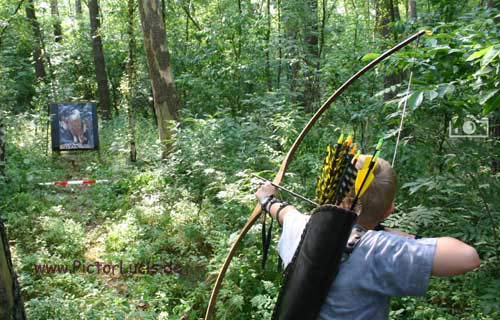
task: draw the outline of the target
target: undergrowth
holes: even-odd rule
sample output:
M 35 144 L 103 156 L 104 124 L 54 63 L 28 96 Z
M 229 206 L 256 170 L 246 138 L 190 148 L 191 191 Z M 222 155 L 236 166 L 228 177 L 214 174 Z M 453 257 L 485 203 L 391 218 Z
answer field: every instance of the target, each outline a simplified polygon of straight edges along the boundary
M 1 182 L 0 201 L 1 217 L 6 221 L 15 267 L 18 273 L 29 319 L 180 319 L 200 319 L 204 314 L 211 288 L 224 257 L 255 203 L 253 194 L 258 183 L 248 175 L 253 171 L 271 179 L 296 133 L 295 129 L 306 121 L 295 111 L 283 108 L 273 121 L 262 124 L 262 110 L 249 117 L 186 117 L 176 132 L 175 152 L 162 162 L 154 125 L 146 119 L 138 119 L 138 140 L 139 162 L 128 163 L 127 137 L 118 128 L 124 128 L 126 119 L 119 117 L 100 124 L 101 149 L 97 152 L 56 155 L 46 149 L 46 135 L 44 123 L 27 115 L 7 115 L 8 157 L 5 180 Z M 496 319 L 499 307 L 496 297 L 500 286 L 498 280 L 498 257 L 487 220 L 475 216 L 474 211 L 462 216 L 462 210 L 474 207 L 477 194 L 456 184 L 441 184 L 438 176 L 428 181 L 418 180 L 405 184 L 399 198 L 398 212 L 386 223 L 429 236 L 445 235 L 442 229 L 477 246 L 485 259 L 480 270 L 452 279 L 433 279 L 426 298 L 403 298 L 393 301 L 391 319 Z M 261 270 L 260 225 L 251 229 L 229 269 L 219 295 L 217 319 L 266 319 L 270 317 L 282 277 L 276 269 L 277 257 L 273 253 L 265 271 Z M 286 186 L 310 196 L 316 170 L 323 155 L 322 146 L 336 138 L 337 132 L 347 129 L 328 125 L 314 129 L 297 154 L 285 181 Z M 110 182 L 82 187 L 41 186 L 36 183 L 68 179 L 106 179 Z M 44 264 L 68 268 L 68 272 L 57 270 L 39 272 Z M 113 274 L 104 270 L 105 264 L 116 265 Z M 474 233 L 468 233 L 467 223 L 476 223 Z M 296 203 L 304 211 L 311 210 L 306 204 Z M 132 270 L 141 264 L 145 274 Z M 103 263 L 98 273 L 96 261 Z M 331 113 L 325 116 L 334 120 Z

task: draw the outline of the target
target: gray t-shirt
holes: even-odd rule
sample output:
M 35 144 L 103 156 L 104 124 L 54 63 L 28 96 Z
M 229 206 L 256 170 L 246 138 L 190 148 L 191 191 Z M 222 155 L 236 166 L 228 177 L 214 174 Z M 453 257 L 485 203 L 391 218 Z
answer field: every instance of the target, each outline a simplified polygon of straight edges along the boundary
M 420 239 L 416 240 L 382 231 L 368 231 L 360 240 L 347 261 L 341 264 L 338 274 L 321 309 L 320 319 L 327 320 L 353 319 L 360 320 L 367 319 L 371 320 L 388 319 L 389 309 L 389 301 L 391 296 L 416 296 L 425 294 L 431 273 L 437 238 Z M 284 217 L 283 230 L 278 245 L 278 250 L 285 266 L 290 262 L 299 243 L 302 232 L 310 216 L 304 215 L 298 212 L 290 212 Z

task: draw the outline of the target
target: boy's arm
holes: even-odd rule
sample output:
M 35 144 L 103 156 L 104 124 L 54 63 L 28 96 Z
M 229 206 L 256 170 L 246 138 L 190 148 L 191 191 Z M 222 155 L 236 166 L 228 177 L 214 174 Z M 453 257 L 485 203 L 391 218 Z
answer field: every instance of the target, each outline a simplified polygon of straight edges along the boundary
M 432 275 L 441 277 L 457 275 L 465 273 L 479 267 L 480 261 L 478 254 L 474 248 L 454 238 L 448 237 L 442 237 L 437 239 L 436 246 L 432 268 Z M 411 238 L 415 238 L 415 236 L 396 229 L 392 229 L 385 227 L 384 231 Z
M 260 203 L 264 206 L 265 204 L 265 210 L 270 213 L 271 216 L 276 219 L 277 214 L 279 210 L 279 220 L 277 219 L 280 225 L 283 225 L 284 218 L 288 213 L 293 211 L 297 211 L 297 209 L 291 205 L 289 205 L 280 210 L 279 209 L 282 202 L 276 202 L 272 204 L 268 199 L 270 196 L 274 196 L 277 190 L 270 182 L 266 182 L 259 188 L 255 194 Z
M 432 275 L 437 276 L 450 276 L 462 274 L 477 268 L 480 264 L 480 260 L 476 250 L 472 247 L 454 238 L 448 237 L 442 237 L 437 239 L 436 249 L 433 262 L 432 271 Z

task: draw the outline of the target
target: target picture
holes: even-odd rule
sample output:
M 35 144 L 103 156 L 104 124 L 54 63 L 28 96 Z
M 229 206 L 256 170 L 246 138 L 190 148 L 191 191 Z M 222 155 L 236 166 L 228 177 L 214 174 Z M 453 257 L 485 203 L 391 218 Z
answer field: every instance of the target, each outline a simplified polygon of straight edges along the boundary
M 70 103 L 53 103 L 50 107 L 52 149 L 57 151 L 70 150 L 93 150 L 98 149 L 98 134 L 96 108 L 96 104 L 91 102 L 74 102 Z

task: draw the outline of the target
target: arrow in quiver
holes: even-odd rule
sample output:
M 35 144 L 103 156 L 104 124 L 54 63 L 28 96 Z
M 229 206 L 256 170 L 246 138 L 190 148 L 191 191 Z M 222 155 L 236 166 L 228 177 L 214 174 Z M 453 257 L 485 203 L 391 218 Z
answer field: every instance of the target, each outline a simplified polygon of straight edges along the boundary
M 341 168 L 341 174 L 340 181 L 335 192 L 334 203 L 337 205 L 339 205 L 350 190 L 351 190 L 357 176 L 357 172 L 355 164 L 361 152 L 356 152 L 357 148 L 355 144 L 351 150 L 346 156 Z
M 352 143 L 352 137 L 348 136 L 344 141 L 343 135 L 341 135 L 335 148 L 327 144 L 327 150 L 323 166 L 317 181 L 316 190 L 316 196 L 318 204 L 339 204 L 352 187 L 356 177 L 357 171 L 353 162 L 356 154 L 356 145 Z
M 328 144 L 325 160 L 318 179 L 316 189 L 318 202 L 321 206 L 314 210 L 302 234 L 301 239 L 291 261 L 286 268 L 283 283 L 272 316 L 272 320 L 314 320 L 318 318 L 322 306 L 334 280 L 338 272 L 342 257 L 346 251 L 346 245 L 360 210 L 354 210 L 356 203 L 366 190 L 374 178 L 373 172 L 376 165 L 382 142 L 380 139 L 373 157 L 365 157 L 362 168 L 358 171 L 356 167 L 360 154 L 350 136 L 344 141 L 341 135 L 335 149 Z M 354 188 L 354 195 L 350 192 Z
M 378 162 L 378 159 L 383 142 L 383 138 L 379 139 L 379 140 L 374 153 L 371 157 L 366 157 L 363 164 L 362 168 L 358 172 L 356 177 L 355 186 L 355 196 L 351 206 L 349 210 L 354 210 L 359 199 L 361 198 L 372 182 L 374 178 L 374 172 Z

